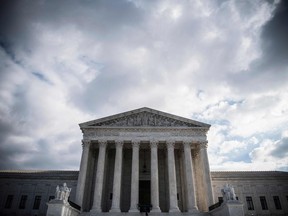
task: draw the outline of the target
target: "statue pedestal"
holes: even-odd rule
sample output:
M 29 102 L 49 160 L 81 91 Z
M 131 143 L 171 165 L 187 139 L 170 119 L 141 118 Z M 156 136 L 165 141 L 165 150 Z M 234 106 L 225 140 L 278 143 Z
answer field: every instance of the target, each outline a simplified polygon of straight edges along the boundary
M 48 205 L 47 214 L 45 215 L 50 216 L 59 216 L 64 215 L 65 210 L 68 204 L 63 200 L 52 200 L 46 204 Z
M 63 200 L 56 200 L 54 199 L 47 203 L 48 207 L 46 216 L 76 216 L 80 214 L 80 211 L 72 207 L 67 201 Z
M 221 206 L 209 212 L 211 216 L 244 216 L 244 211 L 243 206 L 244 204 L 239 201 L 235 200 L 229 200 L 221 204 Z

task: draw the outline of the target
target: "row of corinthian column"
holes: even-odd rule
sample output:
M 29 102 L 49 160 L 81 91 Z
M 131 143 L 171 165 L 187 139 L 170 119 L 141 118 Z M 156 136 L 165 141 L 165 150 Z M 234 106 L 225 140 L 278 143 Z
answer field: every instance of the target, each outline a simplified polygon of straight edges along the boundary
M 183 142 L 185 178 L 186 186 L 185 190 L 187 194 L 187 208 L 188 212 L 198 212 L 195 194 L 196 194 L 195 187 L 193 165 L 191 153 L 191 142 Z M 91 212 L 102 212 L 101 206 L 104 176 L 105 158 L 107 145 L 107 141 L 103 140 L 99 140 L 99 153 L 97 165 L 96 178 L 93 201 Z M 169 212 L 180 212 L 177 199 L 177 189 L 175 163 L 174 151 L 175 143 L 174 141 L 166 141 L 168 162 L 169 203 L 170 205 Z M 115 143 L 116 150 L 114 174 L 113 187 L 113 193 L 112 204 L 110 212 L 121 212 L 120 208 L 122 163 L 123 149 L 124 141 L 116 140 Z M 139 157 L 140 141 L 136 140 L 132 142 L 132 161 L 131 184 L 131 199 L 129 212 L 139 212 L 137 207 L 139 198 Z M 158 170 L 158 141 L 150 141 L 151 155 L 151 200 L 152 208 L 151 212 L 161 212 L 159 205 L 159 193 Z M 91 141 L 83 141 L 83 150 L 76 194 L 76 202 L 81 205 L 83 202 L 84 187 L 85 185 L 89 150 Z M 209 173 L 209 165 L 207 156 L 206 145 L 201 145 L 200 154 L 204 169 L 208 168 Z M 210 186 L 211 188 L 210 172 L 208 176 L 204 174 L 204 181 L 210 181 Z M 205 191 L 212 194 L 212 191 L 209 191 L 209 184 Z

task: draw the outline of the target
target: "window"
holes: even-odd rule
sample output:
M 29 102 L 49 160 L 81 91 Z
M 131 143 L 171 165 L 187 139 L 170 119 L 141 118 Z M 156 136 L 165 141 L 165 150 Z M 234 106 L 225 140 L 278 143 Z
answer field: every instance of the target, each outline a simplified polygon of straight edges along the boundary
M 6 201 L 5 206 L 4 206 L 6 209 L 10 209 L 12 205 L 13 199 L 13 195 L 8 195 Z
M 265 196 L 260 196 L 260 199 L 262 210 L 268 210 L 268 208 Z
M 246 197 L 247 206 L 248 210 L 254 210 L 254 207 L 252 197 L 248 196 L 249 197 Z
M 277 210 L 281 210 L 282 209 L 280 201 L 279 196 L 273 196 L 273 200 L 274 200 L 275 207 Z
M 27 195 L 22 195 L 21 198 L 19 205 L 19 209 L 25 209 L 27 199 Z
M 34 202 L 33 209 L 39 209 L 41 201 L 41 196 L 35 196 Z
M 55 196 L 49 196 L 49 201 L 56 198 L 55 197 Z

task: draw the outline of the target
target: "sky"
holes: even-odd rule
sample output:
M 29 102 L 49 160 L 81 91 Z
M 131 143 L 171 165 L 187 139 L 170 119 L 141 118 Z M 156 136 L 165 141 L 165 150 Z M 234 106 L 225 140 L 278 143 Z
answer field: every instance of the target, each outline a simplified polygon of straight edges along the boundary
M 78 124 L 91 120 L 143 107 L 148 107 L 212 125 L 208 133 L 208 152 L 211 170 L 271 170 L 288 171 L 288 1 L 258 0 L 121 0 L 81 0 L 48 0 L 0 0 L 0 169 L 29 169 L 78 170 L 82 151 L 81 141 L 82 135 Z

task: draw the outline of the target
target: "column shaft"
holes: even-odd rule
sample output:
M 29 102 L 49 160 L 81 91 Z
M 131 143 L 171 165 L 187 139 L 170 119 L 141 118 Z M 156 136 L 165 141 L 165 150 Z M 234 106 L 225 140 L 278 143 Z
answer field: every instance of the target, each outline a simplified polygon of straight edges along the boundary
M 159 205 L 159 192 L 158 173 L 158 144 L 156 141 L 152 141 L 151 143 L 150 141 L 151 151 L 151 200 L 152 208 L 151 212 L 161 212 Z
M 177 192 L 176 173 L 175 166 L 174 147 L 174 142 L 169 142 L 171 141 L 167 142 L 167 146 L 168 162 L 168 169 L 169 187 L 169 197 L 170 205 L 169 212 L 180 212 L 178 205 L 177 196 Z
M 195 189 L 194 189 L 195 187 L 193 175 L 193 166 L 191 154 L 191 148 L 190 143 L 185 143 L 187 142 L 183 143 L 184 151 L 185 169 L 186 173 L 185 178 L 186 176 L 187 196 L 187 204 L 188 212 L 198 212 L 197 203 L 196 205 Z
M 97 212 L 102 212 L 101 202 L 102 202 L 103 181 L 104 177 L 104 169 L 105 165 L 106 151 L 107 141 L 98 141 L 99 145 L 99 150 L 97 166 L 96 177 L 95 187 L 94 192 L 94 196 L 92 210 L 90 211 Z
M 211 179 L 209 163 L 208 159 L 207 150 L 207 143 L 202 143 L 204 144 L 200 144 L 200 158 L 203 165 L 203 168 L 202 168 L 204 172 L 203 172 L 204 190 L 204 194 L 206 194 L 206 209 L 208 212 L 208 207 L 212 205 L 214 203 L 213 200 L 213 195 Z
M 138 141 L 132 141 L 132 149 L 133 147 L 132 154 L 132 164 L 131 183 L 131 199 L 129 212 L 139 212 L 137 205 L 139 201 L 139 152 L 140 142 Z
M 113 190 L 112 206 L 111 207 L 110 212 L 121 212 L 120 207 L 121 188 L 121 184 L 122 166 L 123 148 L 123 141 L 116 141 L 115 143 L 116 149 L 115 164 L 114 171 Z
M 89 140 L 83 140 L 82 143 L 82 156 L 81 158 L 80 169 L 77 183 L 76 196 L 76 203 L 82 207 L 83 209 L 83 199 L 85 187 L 87 172 L 88 159 L 90 147 L 91 141 Z

